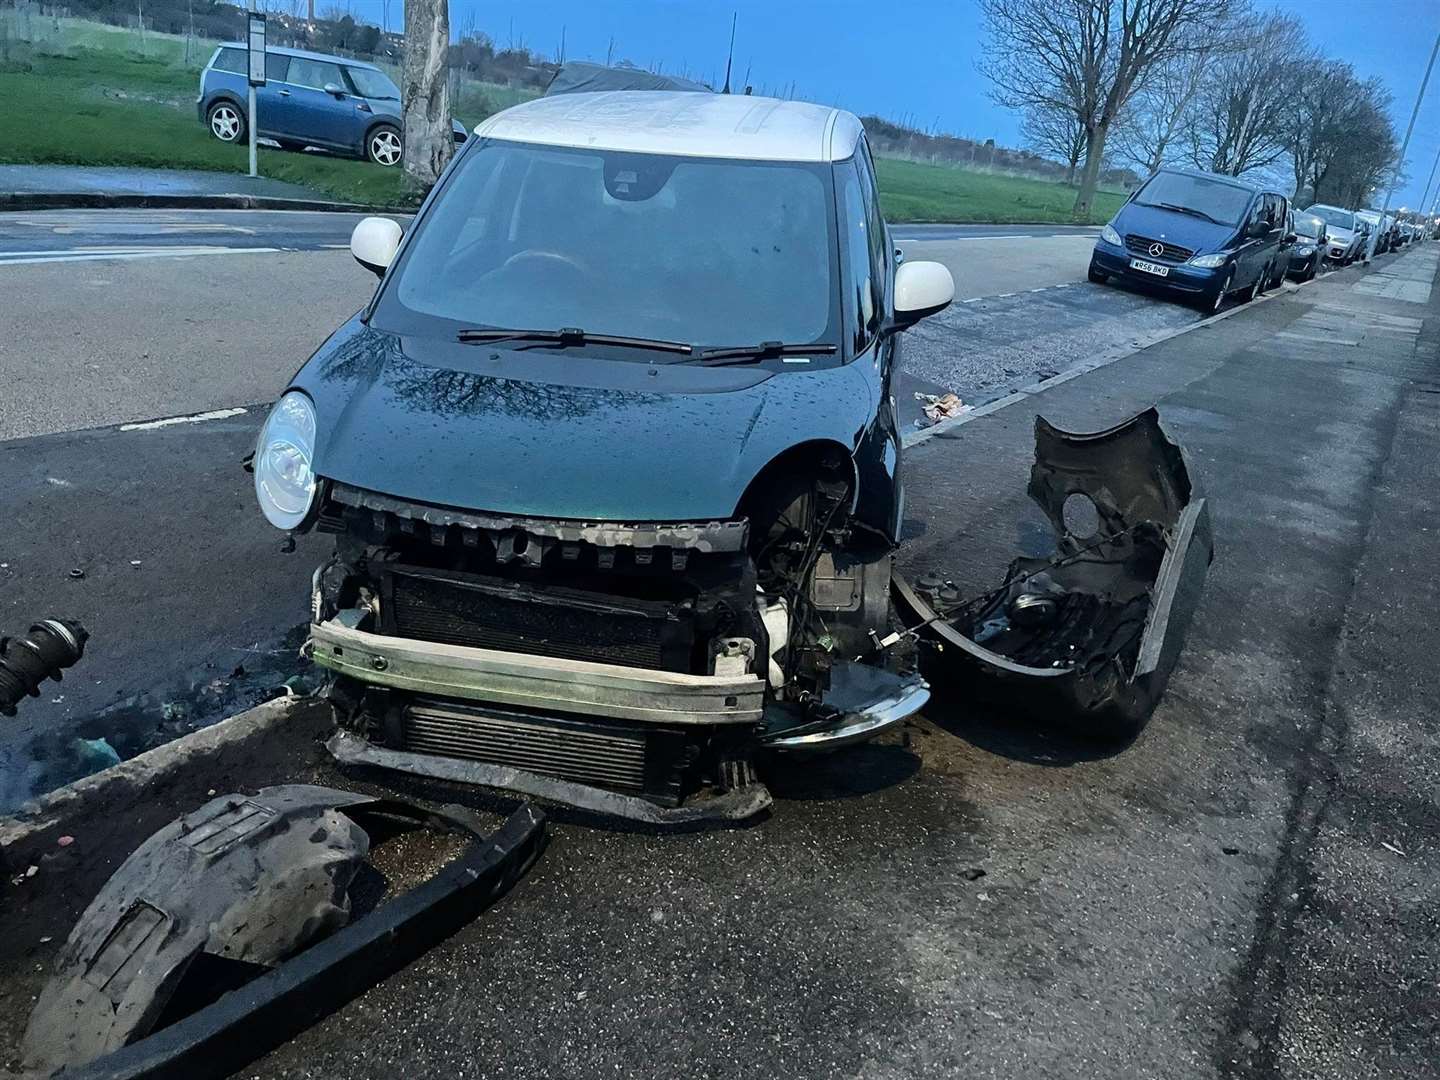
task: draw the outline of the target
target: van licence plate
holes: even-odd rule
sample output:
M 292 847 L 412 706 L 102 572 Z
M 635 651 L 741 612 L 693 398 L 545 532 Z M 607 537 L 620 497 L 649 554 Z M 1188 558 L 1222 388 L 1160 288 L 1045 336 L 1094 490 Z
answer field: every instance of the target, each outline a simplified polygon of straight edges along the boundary
M 1168 276 L 1170 268 L 1166 266 L 1157 264 L 1142 260 L 1132 258 L 1129 264 L 1131 268 L 1159 276 Z

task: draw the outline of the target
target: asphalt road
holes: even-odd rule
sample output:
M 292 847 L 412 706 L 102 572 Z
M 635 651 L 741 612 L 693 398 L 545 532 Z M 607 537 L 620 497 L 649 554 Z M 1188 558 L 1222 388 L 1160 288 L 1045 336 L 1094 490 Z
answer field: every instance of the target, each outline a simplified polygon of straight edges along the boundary
M 1077 281 L 961 302 L 907 343 L 911 371 L 977 398 L 1017 391 L 1003 409 L 930 439 L 912 453 L 907 566 L 937 566 L 960 581 L 990 582 L 1037 530 L 1023 494 L 1034 413 L 1093 430 L 1156 401 L 1214 499 L 1218 553 L 1200 616 L 1165 705 L 1137 744 L 1104 754 L 1059 733 L 938 701 L 901 741 L 776 773 L 777 814 L 756 829 L 666 839 L 560 821 L 556 844 L 518 892 L 464 932 L 250 1071 L 255 1077 L 524 1076 L 858 1076 L 1375 1077 L 1435 1075 L 1435 781 L 1440 761 L 1432 736 L 1435 575 L 1437 317 L 1428 301 L 1440 249 L 1430 247 L 1336 274 L 1136 352 L 1135 347 L 1198 325 L 1193 311 L 1147 297 Z M 0 439 L 0 627 L 10 633 L 35 616 L 78 614 L 95 633 L 84 664 L 2 730 L 4 805 L 58 781 L 86 752 L 73 738 L 107 736 L 126 754 L 265 693 L 298 667 L 292 652 L 321 538 L 286 556 L 258 514 L 238 463 L 272 394 L 330 326 L 362 301 L 369 283 L 341 252 L 314 250 L 0 267 L 0 288 L 47 312 L 48 325 L 0 309 L 0 375 L 29 408 Z M 244 413 L 161 426 L 125 426 L 178 411 L 245 409 Z M 976 239 L 1017 264 L 1029 245 L 1067 237 Z M 266 317 L 215 302 L 226 291 L 267 298 Z

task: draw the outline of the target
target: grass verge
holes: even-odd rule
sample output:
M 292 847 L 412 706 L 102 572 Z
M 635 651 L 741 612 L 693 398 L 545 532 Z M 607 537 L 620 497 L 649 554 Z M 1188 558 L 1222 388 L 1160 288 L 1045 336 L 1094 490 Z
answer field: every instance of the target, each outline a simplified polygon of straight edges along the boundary
M 881 204 L 890 222 L 1077 223 L 1072 211 L 1077 189 L 1064 184 L 978 172 L 955 167 L 931 165 L 883 158 L 876 161 Z M 1110 192 L 1098 192 L 1090 216 L 1079 223 L 1092 224 L 1108 221 L 1124 202 L 1125 195 Z
M 0 67 L 0 163 L 190 169 L 234 173 L 247 172 L 247 148 L 224 144 L 211 137 L 195 114 L 199 71 L 161 58 L 144 58 L 121 51 L 81 46 L 62 54 L 32 52 Z M 401 171 L 313 152 L 298 153 L 260 146 L 258 170 L 262 176 L 300 184 L 340 201 L 382 205 L 410 202 Z M 517 93 L 505 87 L 465 87 L 456 108 L 457 118 L 471 127 Z
M 183 42 L 150 35 L 144 57 L 133 52 L 136 36 L 104 27 L 87 34 L 77 25 L 61 46 L 16 49 L 0 71 L 0 163 L 92 165 L 192 169 L 243 174 L 247 168 L 246 148 L 222 144 L 210 136 L 194 113 L 200 67 L 212 49 L 193 48 L 188 65 L 183 58 Z M 877 161 L 881 198 L 887 217 L 894 222 L 1073 222 L 1074 189 L 1062 184 L 891 159 Z M 316 153 L 298 153 L 260 147 L 259 171 L 263 176 L 299 184 L 341 201 L 380 205 L 407 203 L 406 183 L 399 171 Z M 466 82 L 455 105 L 457 118 L 470 127 L 492 112 L 530 96 L 528 91 Z M 1108 220 L 1123 201 L 1122 195 L 1102 191 L 1097 197 L 1090 223 Z

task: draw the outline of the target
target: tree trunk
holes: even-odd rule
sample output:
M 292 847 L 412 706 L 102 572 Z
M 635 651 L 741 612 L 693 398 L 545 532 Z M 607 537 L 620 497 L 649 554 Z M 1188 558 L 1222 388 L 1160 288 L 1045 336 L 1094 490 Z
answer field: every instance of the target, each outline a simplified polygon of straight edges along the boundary
M 1070 157 L 1067 164 L 1067 169 L 1065 177 L 1065 185 L 1074 187 L 1080 154 L 1077 152 Z
M 1087 139 L 1085 163 L 1081 176 L 1080 188 L 1072 212 L 1074 217 L 1088 220 L 1098 184 L 1106 139 L 1108 135 L 1109 121 L 1103 121 L 1090 128 L 1087 134 Z
M 415 186 L 424 189 L 432 186 L 453 153 L 454 143 L 451 124 L 447 62 L 449 35 L 448 0 L 407 0 L 405 7 L 405 31 L 402 84 L 404 140 L 403 165 L 405 172 Z

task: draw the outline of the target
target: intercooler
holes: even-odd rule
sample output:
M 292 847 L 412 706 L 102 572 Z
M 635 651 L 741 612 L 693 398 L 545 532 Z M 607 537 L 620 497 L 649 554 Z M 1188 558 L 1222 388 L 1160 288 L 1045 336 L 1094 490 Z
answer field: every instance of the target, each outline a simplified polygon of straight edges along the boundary
M 682 731 L 591 721 L 577 721 L 429 698 L 413 698 L 401 712 L 402 750 L 465 759 L 516 768 L 629 794 L 641 795 L 665 805 L 677 804 L 681 795 L 681 775 L 695 748 L 692 740 Z
M 694 644 L 693 618 L 690 607 L 682 602 L 630 598 L 552 586 L 541 587 L 480 575 L 395 564 L 382 570 L 382 629 L 388 634 L 441 643 L 678 672 L 692 671 Z

